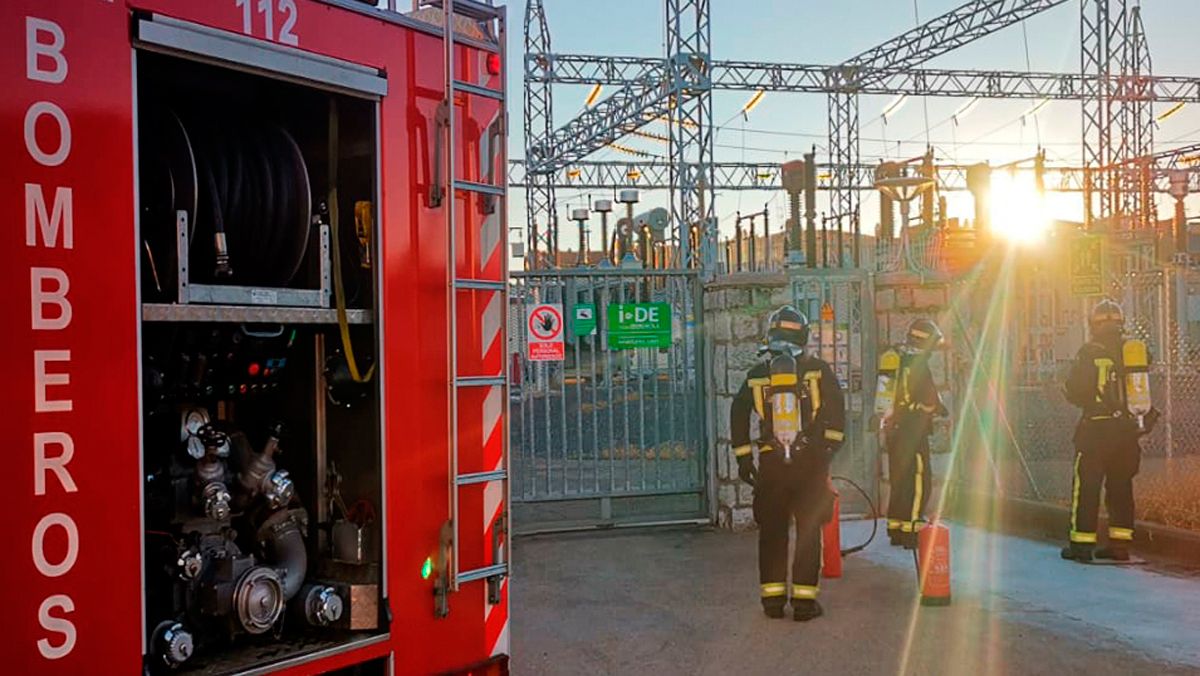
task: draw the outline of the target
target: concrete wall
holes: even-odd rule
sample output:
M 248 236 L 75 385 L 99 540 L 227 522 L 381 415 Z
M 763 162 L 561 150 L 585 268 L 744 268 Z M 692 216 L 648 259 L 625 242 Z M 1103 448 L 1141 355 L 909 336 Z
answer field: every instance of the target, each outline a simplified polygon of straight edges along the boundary
M 738 480 L 736 459 L 732 449 L 730 427 L 730 405 L 747 372 L 757 361 L 757 351 L 762 339 L 767 315 L 778 306 L 791 302 L 790 290 L 783 274 L 747 274 L 720 277 L 705 287 L 704 304 L 707 354 L 706 385 L 709 395 L 709 437 L 714 442 L 715 474 L 714 481 L 717 519 L 719 527 L 738 531 L 753 528 L 754 522 L 751 508 L 753 491 L 750 486 Z

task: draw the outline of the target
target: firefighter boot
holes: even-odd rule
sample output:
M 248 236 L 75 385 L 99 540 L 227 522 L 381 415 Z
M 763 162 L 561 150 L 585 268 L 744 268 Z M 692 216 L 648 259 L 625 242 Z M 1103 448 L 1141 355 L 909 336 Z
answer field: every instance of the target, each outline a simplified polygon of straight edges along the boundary
M 1087 563 L 1092 561 L 1094 557 L 1094 545 L 1087 543 L 1079 543 L 1073 542 L 1061 550 L 1061 558 L 1068 560 L 1073 560 L 1083 563 Z
M 786 597 L 774 597 L 770 598 L 762 598 L 762 604 L 765 615 L 769 618 L 776 619 L 784 617 L 784 609 L 786 601 Z
M 792 603 L 793 613 L 793 619 L 798 622 L 808 621 L 816 618 L 822 615 L 823 611 L 822 607 L 818 601 L 814 599 L 793 599 Z
M 1127 546 L 1121 544 L 1111 543 L 1107 546 L 1095 549 L 1094 556 L 1097 559 L 1125 562 L 1130 560 L 1130 554 Z

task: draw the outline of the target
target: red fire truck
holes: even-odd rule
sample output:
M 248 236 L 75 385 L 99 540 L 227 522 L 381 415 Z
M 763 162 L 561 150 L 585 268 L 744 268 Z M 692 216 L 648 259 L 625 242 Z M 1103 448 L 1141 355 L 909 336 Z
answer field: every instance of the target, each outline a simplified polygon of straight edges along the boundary
M 422 1 L 404 12 L 349 0 L 8 0 L 0 6 L 0 190 L 11 217 L 3 230 L 3 425 L 10 484 L 0 499 L 11 547 L 1 566 L 8 586 L 0 660 L 11 674 L 254 673 L 507 673 L 508 639 L 505 140 L 504 9 L 472 0 Z

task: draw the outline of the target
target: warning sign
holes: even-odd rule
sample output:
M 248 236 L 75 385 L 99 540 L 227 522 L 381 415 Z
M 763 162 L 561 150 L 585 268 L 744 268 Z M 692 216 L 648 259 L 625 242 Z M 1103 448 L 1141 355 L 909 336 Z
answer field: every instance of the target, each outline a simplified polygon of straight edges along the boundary
M 528 357 L 529 361 L 563 361 L 565 352 L 563 334 L 563 313 L 561 304 L 545 303 L 527 306 L 527 318 L 526 322 L 527 332 Z
M 1104 294 L 1104 261 L 1105 251 L 1103 235 L 1080 235 L 1070 244 L 1070 261 L 1069 265 L 1071 294 L 1081 296 L 1092 296 Z

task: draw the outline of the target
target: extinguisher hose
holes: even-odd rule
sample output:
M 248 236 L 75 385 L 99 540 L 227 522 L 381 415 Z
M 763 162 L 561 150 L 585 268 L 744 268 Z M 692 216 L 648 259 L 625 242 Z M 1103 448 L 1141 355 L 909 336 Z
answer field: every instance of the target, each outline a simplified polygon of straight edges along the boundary
M 852 480 L 843 476 L 831 476 L 833 480 L 846 483 L 853 487 L 863 498 L 869 506 L 869 511 L 872 516 L 872 527 L 870 535 L 863 543 L 847 548 L 841 550 L 841 555 L 844 557 L 861 551 L 871 544 L 877 535 L 878 525 L 878 519 L 874 518 L 877 513 L 875 505 L 866 491 L 860 486 Z

